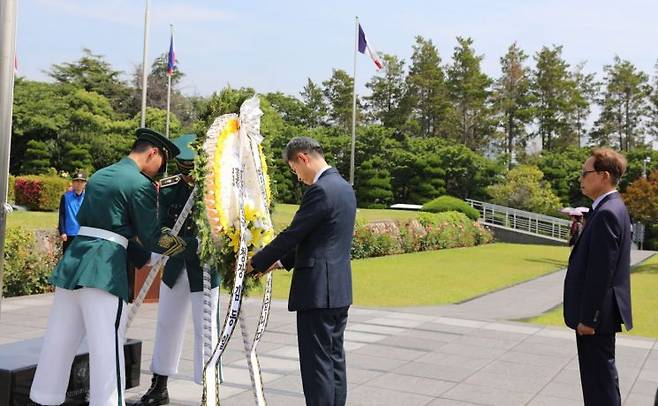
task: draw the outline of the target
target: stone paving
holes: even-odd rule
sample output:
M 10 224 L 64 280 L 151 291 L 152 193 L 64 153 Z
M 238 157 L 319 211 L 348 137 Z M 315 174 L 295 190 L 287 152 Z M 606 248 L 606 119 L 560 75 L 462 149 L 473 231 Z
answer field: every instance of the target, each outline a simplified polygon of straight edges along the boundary
M 349 391 L 348 405 L 548 405 L 565 406 L 582 404 L 576 356 L 575 338 L 569 330 L 518 323 L 467 319 L 443 316 L 438 308 L 435 315 L 353 307 L 350 311 L 346 340 Z M 299 373 L 294 314 L 287 312 L 285 301 L 274 301 L 270 324 L 259 351 L 269 405 L 304 405 Z M 618 364 L 621 388 L 625 405 L 652 405 L 658 384 L 658 343 L 653 339 L 620 336 L 618 340 Z M 44 333 L 52 295 L 4 299 L 0 319 L 0 344 L 39 336 Z M 237 330 L 224 358 L 225 382 L 222 387 L 223 405 L 254 405 L 239 331 Z M 150 379 L 149 367 L 158 305 L 147 304 L 143 306 L 128 335 L 143 340 L 142 385 L 128 392 L 128 399 L 136 399 L 148 386 Z M 190 321 L 179 373 L 169 382 L 173 405 L 198 405 L 201 391 L 199 386 L 192 383 L 191 336 L 192 327 Z M 259 309 L 255 299 L 245 301 L 249 327 L 253 329 Z

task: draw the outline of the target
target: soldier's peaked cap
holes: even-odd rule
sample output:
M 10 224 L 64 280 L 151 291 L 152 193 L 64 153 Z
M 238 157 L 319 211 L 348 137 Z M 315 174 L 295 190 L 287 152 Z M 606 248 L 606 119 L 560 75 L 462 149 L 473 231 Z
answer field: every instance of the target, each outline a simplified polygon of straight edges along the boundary
M 138 128 L 136 131 L 137 136 L 137 140 L 145 141 L 162 150 L 167 155 L 167 159 L 170 157 L 176 157 L 180 152 L 179 148 L 170 140 L 160 133 L 154 130 L 147 128 Z
M 173 143 L 180 149 L 180 153 L 175 157 L 177 161 L 192 161 L 196 158 L 196 153 L 193 147 L 193 143 L 196 142 L 197 138 L 196 134 L 189 133 L 191 134 L 184 134 L 173 140 Z

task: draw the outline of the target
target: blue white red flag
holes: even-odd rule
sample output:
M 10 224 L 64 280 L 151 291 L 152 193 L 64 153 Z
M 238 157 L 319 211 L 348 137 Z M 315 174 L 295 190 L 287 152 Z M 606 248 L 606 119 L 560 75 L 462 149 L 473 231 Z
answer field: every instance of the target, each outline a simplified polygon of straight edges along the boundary
M 170 76 L 173 75 L 174 69 L 175 71 L 177 61 L 176 58 L 174 47 L 174 41 L 173 34 L 171 35 L 170 46 L 168 56 L 167 74 Z

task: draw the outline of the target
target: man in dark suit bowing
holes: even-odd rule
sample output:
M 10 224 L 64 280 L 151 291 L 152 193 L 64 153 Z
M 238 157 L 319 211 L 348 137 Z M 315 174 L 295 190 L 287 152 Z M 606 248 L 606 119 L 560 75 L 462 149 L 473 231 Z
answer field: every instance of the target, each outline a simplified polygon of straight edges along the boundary
M 571 253 L 564 286 L 564 318 L 567 325 L 576 330 L 576 334 L 581 381 L 585 405 L 608 406 L 621 405 L 617 370 L 615 364 L 615 333 L 620 332 L 622 322 L 629 331 L 632 327 L 630 280 L 630 255 L 631 239 L 629 214 L 616 187 L 626 168 L 626 159 L 618 153 L 608 148 L 601 148 L 593 151 L 583 166 L 580 182 L 583 194 L 594 200 L 584 228 Z
M 350 255 L 356 212 L 356 200 L 352 188 L 337 171 L 326 163 L 320 144 L 312 138 L 296 137 L 288 143 L 283 153 L 283 157 L 301 182 L 309 186 L 303 196 L 301 204 L 290 225 L 271 242 L 253 257 L 250 264 L 254 272 L 264 272 L 280 267 L 288 269 L 294 268 L 288 304 L 289 311 L 297 311 L 297 332 L 303 388 L 307 406 L 345 406 L 347 391 L 345 354 L 343 347 L 343 335 L 347 323 L 348 309 L 352 302 L 352 291 Z

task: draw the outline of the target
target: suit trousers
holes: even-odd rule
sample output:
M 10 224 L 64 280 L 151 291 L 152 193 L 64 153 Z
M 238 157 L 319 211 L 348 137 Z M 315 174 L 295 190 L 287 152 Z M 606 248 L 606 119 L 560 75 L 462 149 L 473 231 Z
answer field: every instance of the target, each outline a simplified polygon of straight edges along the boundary
M 576 335 L 580 373 L 584 402 L 586 406 L 621 406 L 621 398 L 619 388 L 618 375 L 615 363 L 615 334 L 583 336 Z
M 64 403 L 73 361 L 82 341 L 86 337 L 89 353 L 90 383 L 90 406 L 125 406 L 124 393 L 125 384 L 124 363 L 124 333 L 126 317 L 126 304 L 122 299 L 103 290 L 92 288 L 83 288 L 72 290 L 56 287 L 55 293 L 39 360 L 30 393 L 30 400 L 45 405 L 58 405 Z
M 344 406 L 346 402 L 347 390 L 345 353 L 343 348 L 344 332 L 347 322 L 349 306 L 341 308 L 331 309 L 316 309 L 297 312 L 297 327 L 299 354 L 303 388 L 307 406 Z

